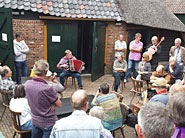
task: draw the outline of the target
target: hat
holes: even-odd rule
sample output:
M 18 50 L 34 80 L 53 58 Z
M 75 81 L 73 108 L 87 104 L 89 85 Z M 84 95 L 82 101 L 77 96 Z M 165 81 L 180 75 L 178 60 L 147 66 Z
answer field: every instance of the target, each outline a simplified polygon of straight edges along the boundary
M 159 87 L 166 87 L 167 85 L 167 80 L 166 80 L 163 78 L 157 78 L 152 84 L 152 86 Z
M 46 76 L 47 77 L 51 76 L 52 74 L 53 73 L 49 70 L 48 69 Z

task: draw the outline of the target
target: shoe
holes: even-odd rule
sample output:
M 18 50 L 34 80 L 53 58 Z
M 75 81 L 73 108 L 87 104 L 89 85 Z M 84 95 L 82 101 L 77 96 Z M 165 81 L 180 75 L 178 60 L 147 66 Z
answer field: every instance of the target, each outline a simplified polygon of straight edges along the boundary
M 83 89 L 83 86 L 82 86 L 80 87 L 79 88 L 79 89 Z
M 124 79 L 124 83 L 128 82 L 128 80 Z

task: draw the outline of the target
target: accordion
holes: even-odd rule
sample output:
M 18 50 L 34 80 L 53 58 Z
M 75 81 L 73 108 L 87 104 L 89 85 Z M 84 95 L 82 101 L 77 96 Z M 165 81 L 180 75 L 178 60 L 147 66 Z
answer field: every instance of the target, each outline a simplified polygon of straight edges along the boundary
M 85 64 L 85 63 L 80 60 L 69 60 L 69 71 L 73 72 L 77 72 L 81 73 L 82 71 L 82 69 Z

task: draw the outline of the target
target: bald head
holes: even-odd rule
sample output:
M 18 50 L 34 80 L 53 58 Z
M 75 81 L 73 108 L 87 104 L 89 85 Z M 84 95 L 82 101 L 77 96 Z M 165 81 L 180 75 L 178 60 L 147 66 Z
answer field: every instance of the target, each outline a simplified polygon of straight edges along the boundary
M 163 65 L 159 65 L 156 69 L 157 75 L 161 75 L 160 76 L 164 73 L 164 66 Z
M 88 110 L 86 109 L 85 109 L 88 103 L 88 96 L 86 92 L 87 91 L 82 90 L 78 90 L 74 92 L 71 97 L 71 102 L 74 109 L 79 110 Z
M 185 94 L 185 89 L 184 85 L 177 83 L 175 84 L 174 84 L 170 87 L 169 94 L 170 92 L 170 97 L 174 95 L 176 93 L 180 92 L 184 92 Z

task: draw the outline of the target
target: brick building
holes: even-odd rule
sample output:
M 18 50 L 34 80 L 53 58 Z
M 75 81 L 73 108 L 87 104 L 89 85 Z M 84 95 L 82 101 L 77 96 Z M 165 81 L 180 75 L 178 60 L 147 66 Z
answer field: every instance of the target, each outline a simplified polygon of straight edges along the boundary
M 133 40 L 135 32 L 139 32 L 143 35 L 142 40 L 145 46 L 150 43 L 150 40 L 153 35 L 162 36 L 166 36 L 167 38 L 164 44 L 163 54 L 160 60 L 168 60 L 168 51 L 173 42 L 175 37 L 182 37 L 181 32 L 185 32 L 184 26 L 181 21 L 172 14 L 159 0 L 155 0 L 159 6 L 153 6 L 152 0 L 142 0 L 138 1 L 132 0 L 77 0 L 22 0 L 4 0 L 0 2 L 0 7 L 5 8 L 12 8 L 13 35 L 17 32 L 23 32 L 25 40 L 30 49 L 30 52 L 27 57 L 28 59 L 28 68 L 31 69 L 35 61 L 42 58 L 47 59 L 50 64 L 50 68 L 52 71 L 61 72 L 56 67 L 57 63 L 64 54 L 65 49 L 71 49 L 74 55 L 79 59 L 83 60 L 86 64 L 86 68 L 85 73 L 92 73 L 92 80 L 94 80 L 105 73 L 112 73 L 112 66 L 114 58 L 114 44 L 120 34 L 124 34 L 124 40 L 128 43 Z M 127 54 L 130 52 L 127 49 Z M 134 5 L 140 5 L 135 7 Z M 147 13 L 151 13 L 148 16 Z M 130 10 L 131 8 L 135 10 Z

